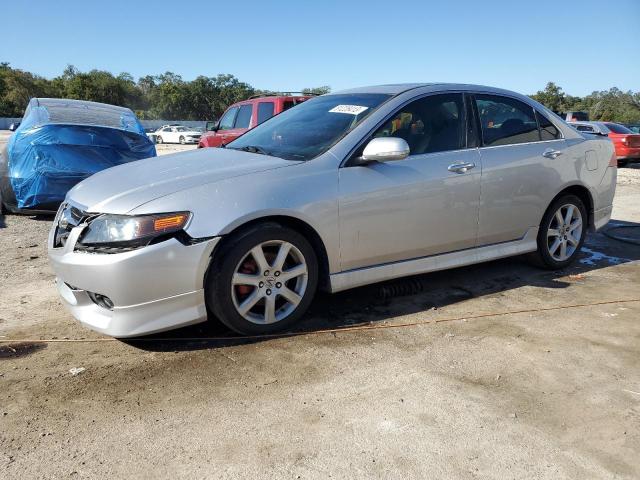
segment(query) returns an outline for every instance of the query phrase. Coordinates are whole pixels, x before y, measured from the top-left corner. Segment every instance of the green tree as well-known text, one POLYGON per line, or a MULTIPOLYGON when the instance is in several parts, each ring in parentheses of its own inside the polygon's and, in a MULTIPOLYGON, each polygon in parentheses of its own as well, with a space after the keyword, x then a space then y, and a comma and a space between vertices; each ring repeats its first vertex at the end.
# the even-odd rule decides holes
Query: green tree
POLYGON ((0 116, 15 117, 22 116, 25 108, 32 97, 52 97, 59 96, 59 93, 49 80, 31 73, 16 69, 11 68, 7 62, 0 64, 0 116))
POLYGON ((566 95, 562 90, 562 88, 558 86, 553 82, 548 82, 544 90, 538 92, 530 97, 541 103, 551 110, 560 112, 565 110, 566 104, 566 95))

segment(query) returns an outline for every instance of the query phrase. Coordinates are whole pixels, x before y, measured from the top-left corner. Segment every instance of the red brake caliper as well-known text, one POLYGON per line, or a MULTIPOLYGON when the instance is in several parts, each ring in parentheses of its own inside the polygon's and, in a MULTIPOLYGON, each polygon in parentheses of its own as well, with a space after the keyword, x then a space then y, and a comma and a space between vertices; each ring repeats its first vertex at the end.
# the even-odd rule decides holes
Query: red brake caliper
MULTIPOLYGON (((249 274, 256 274, 258 270, 256 262, 252 259, 246 259, 241 266, 238 273, 249 274)), ((237 285, 236 288, 237 294, 243 297, 251 293, 255 287, 248 285, 237 285)))

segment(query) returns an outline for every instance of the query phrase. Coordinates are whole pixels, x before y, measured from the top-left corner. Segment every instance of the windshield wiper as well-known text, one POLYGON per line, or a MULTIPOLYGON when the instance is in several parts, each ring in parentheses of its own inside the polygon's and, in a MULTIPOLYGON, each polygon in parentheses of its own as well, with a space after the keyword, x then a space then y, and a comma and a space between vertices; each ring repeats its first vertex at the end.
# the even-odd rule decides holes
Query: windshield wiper
POLYGON ((271 153, 262 148, 258 146, 248 145, 250 146, 239 147, 241 148, 228 147, 228 148, 237 150, 242 151, 243 151, 265 155, 271 155, 271 153))

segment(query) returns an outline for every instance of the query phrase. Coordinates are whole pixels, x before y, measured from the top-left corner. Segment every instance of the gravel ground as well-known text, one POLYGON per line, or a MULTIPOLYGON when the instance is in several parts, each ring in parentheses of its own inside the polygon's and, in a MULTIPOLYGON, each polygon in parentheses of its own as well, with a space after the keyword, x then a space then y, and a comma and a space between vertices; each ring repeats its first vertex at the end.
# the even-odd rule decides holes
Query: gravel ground
MULTIPOLYGON (((640 478, 640 454, 640 247, 614 241, 600 234, 590 236, 579 263, 563 272, 536 270, 518 258, 416 277, 413 282, 396 282, 318 298, 301 328, 303 335, 259 341, 239 341, 214 322, 138 341, 120 342, 81 328, 59 303, 46 257, 46 237, 51 218, 8 216, 0 219, 0 340, 11 341, 0 346, 0 476, 5 478, 116 477, 141 478, 470 478, 640 478), (326 333, 322 330, 365 324, 373 329, 326 333), (414 290, 414 295, 384 296, 391 290, 414 290), (205 336, 226 338, 207 341, 188 340, 205 336), (57 339, 61 342, 36 343, 32 339, 57 339), (86 369, 74 376, 69 372, 73 367, 86 369)), ((613 217, 616 223, 640 224, 640 169, 621 169, 613 217)))

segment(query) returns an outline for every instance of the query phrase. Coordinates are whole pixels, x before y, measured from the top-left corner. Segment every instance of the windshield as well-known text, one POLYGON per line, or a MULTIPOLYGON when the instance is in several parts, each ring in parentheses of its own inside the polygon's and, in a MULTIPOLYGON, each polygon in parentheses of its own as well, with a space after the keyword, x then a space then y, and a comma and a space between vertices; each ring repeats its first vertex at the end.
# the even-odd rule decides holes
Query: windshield
POLYGON ((617 134, 632 134, 633 132, 629 129, 628 128, 618 124, 612 123, 605 123, 606 126, 613 132, 617 134))
POLYGON ((246 150, 293 160, 309 160, 325 152, 391 96, 384 94, 337 94, 318 97, 307 101, 270 119, 228 144, 226 148, 246 150))

